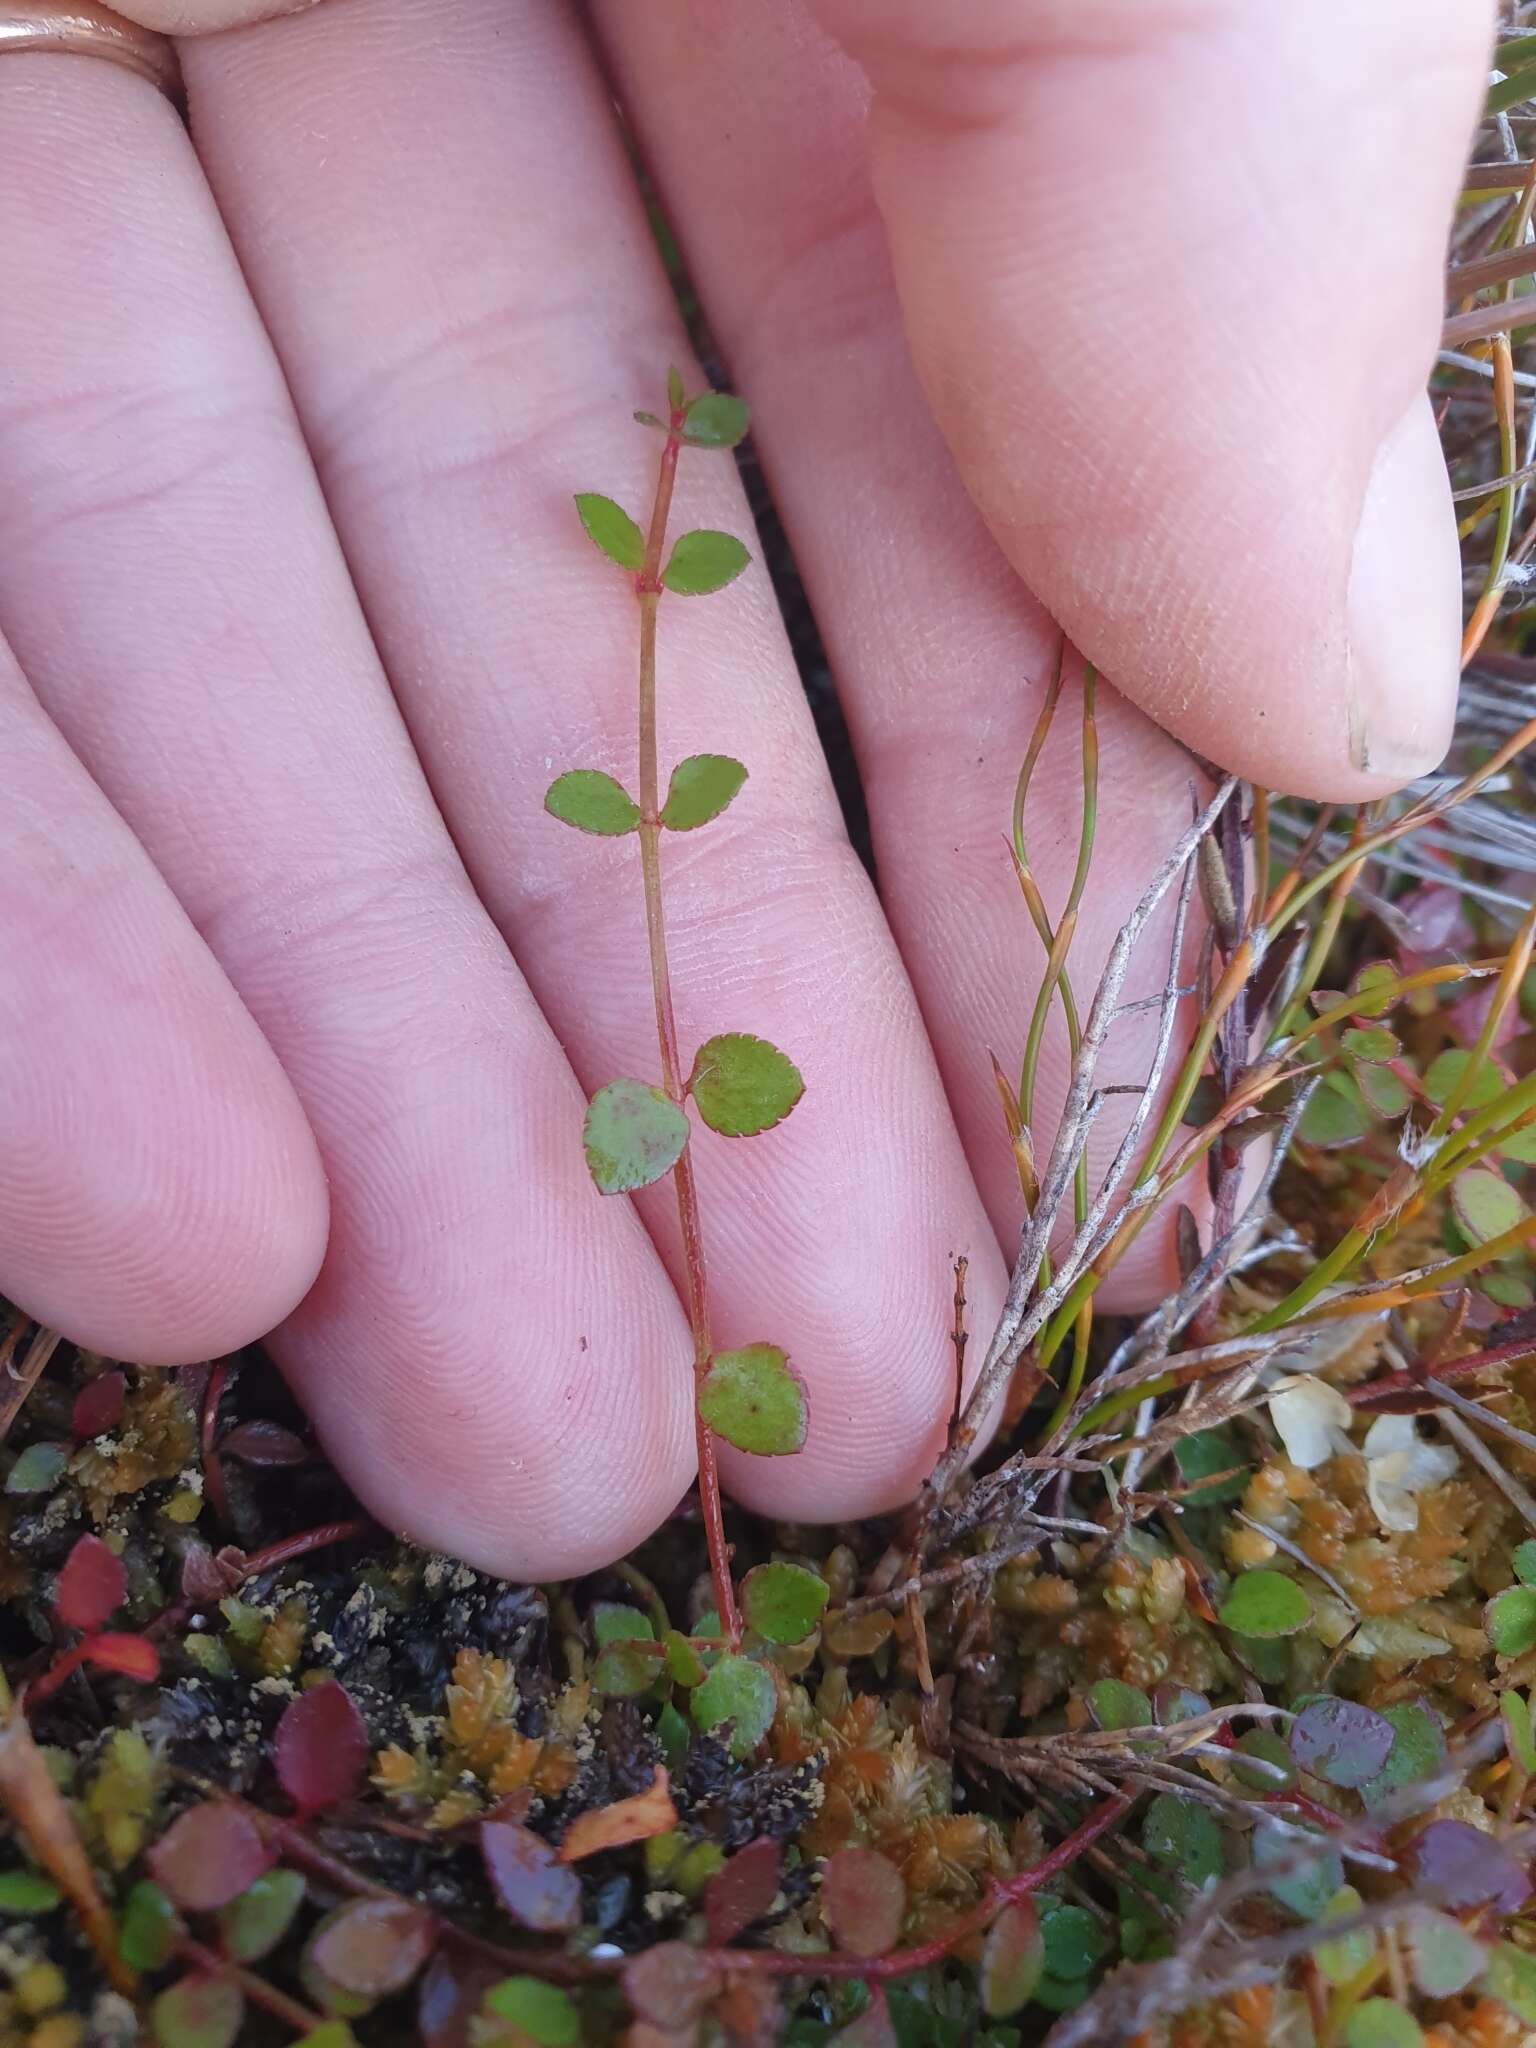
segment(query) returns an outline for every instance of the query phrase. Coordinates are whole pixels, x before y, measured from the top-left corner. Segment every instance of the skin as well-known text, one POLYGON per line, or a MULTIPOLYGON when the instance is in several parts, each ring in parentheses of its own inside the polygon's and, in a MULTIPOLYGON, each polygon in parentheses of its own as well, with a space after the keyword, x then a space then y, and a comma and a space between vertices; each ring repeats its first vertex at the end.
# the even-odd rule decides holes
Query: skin
MULTIPOLYGON (((578 1145, 583 1090, 655 1067, 634 849, 563 831, 540 808, 551 774, 585 764, 633 779, 634 601, 578 533, 569 494, 590 487, 642 509, 655 448, 626 418, 687 354, 612 113, 615 92, 664 196, 739 389, 833 659, 871 810, 881 898, 850 851, 764 575, 661 611, 662 752, 732 751, 751 777, 724 821, 666 854, 682 1040, 745 1027, 786 1047, 808 1081, 797 1116, 761 1140, 697 1145, 719 1343, 780 1341, 811 1387, 811 1441, 795 1460, 726 1463, 739 1499, 808 1520, 872 1513, 908 1496, 943 1440, 953 1253, 969 1254, 972 1329, 989 1330, 1020 1220, 986 1055, 1015 1066, 1039 963, 1003 849, 1011 787, 1062 625, 1103 671, 1101 855, 1073 959, 1082 990, 1188 812, 1196 753, 1282 789, 1358 801, 1434 766, 1451 730, 1459 592, 1451 512, 1422 388, 1436 338, 1444 232, 1488 54, 1490 10, 1463 0, 1254 9, 1237 0, 971 0, 832 0, 758 10, 597 0, 584 20, 550 0, 331 0, 312 10, 140 0, 138 20, 182 36, 192 136, 148 85, 96 59, 28 53, 1 66, 0 247, 0 743, 13 767, 0 820, 0 1289, 75 1340, 166 1365, 267 1336, 343 1470, 382 1519, 493 1570, 545 1579, 605 1562, 665 1517, 690 1479, 689 1383, 671 1194, 602 1201, 578 1145)), ((1075 736, 1066 717, 1042 764, 1030 835, 1049 901, 1061 902, 1076 840, 1075 736)), ((685 462, 680 523, 750 529, 728 462, 685 462)), ((1150 1232, 1109 1300, 1134 1307, 1165 1288, 1172 1246, 1150 1232)), ((1149 1056, 1145 1011, 1117 1026, 1105 1073, 1134 1080, 1149 1056)), ((1042 1078, 1041 1148, 1066 1082, 1056 1037, 1042 1078)), ((1138 963, 1130 997, 1162 986, 1167 924, 1138 963)))

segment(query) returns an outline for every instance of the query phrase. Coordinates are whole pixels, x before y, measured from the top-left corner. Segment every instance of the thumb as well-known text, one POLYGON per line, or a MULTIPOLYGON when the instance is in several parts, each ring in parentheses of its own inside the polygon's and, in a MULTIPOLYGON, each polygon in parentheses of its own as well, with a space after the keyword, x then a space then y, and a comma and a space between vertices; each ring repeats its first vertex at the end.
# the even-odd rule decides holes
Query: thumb
POLYGON ((1303 0, 1261 9, 1241 0, 971 0, 957 9, 922 0, 817 0, 822 20, 866 70, 873 90, 868 146, 915 358, 939 420, 994 537, 1084 652, 1129 696, 1191 747, 1263 784, 1320 797, 1355 799, 1387 790, 1438 764, 1454 718, 1460 587, 1449 493, 1423 386, 1440 328, 1445 235, 1490 47, 1488 0, 1303 0))

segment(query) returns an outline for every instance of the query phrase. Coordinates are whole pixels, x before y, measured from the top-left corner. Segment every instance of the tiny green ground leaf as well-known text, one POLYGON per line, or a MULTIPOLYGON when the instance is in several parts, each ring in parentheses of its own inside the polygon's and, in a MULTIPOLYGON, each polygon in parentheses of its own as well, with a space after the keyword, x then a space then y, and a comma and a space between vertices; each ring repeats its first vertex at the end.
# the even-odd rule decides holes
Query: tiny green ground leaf
POLYGON ((1511 1565, 1518 1579, 1526 1585, 1536 1585, 1536 1540, 1528 1540, 1517 1545, 1511 1555, 1511 1565))
MULTIPOLYGON (((1423 1086, 1426 1097, 1437 1109, 1443 1108, 1455 1090, 1461 1085, 1472 1063, 1472 1052, 1459 1048, 1449 1048, 1435 1057, 1423 1075, 1423 1086)), ((1464 1111, 1473 1111, 1491 1104, 1509 1084, 1493 1062, 1485 1058, 1480 1061, 1462 1107, 1464 1111)))
POLYGON ((708 529, 697 529, 679 536, 661 576, 662 585, 676 594, 711 594, 729 585, 746 567, 752 558, 743 543, 733 535, 708 529))
POLYGON ((1341 1044, 1344 1050, 1357 1060, 1368 1062, 1379 1062, 1398 1057, 1402 1050, 1400 1042, 1392 1031, 1383 1025, 1347 1028, 1341 1035, 1341 1044))
POLYGON ((1407 1928, 1414 1978, 1420 1990, 1430 1997, 1449 1997, 1471 1985, 1485 1967, 1489 1956, 1485 1945, 1466 1932, 1451 1915, 1425 1910, 1415 1915, 1407 1928))
POLYGON ((56 1886, 37 1872, 23 1868, 0 1872, 0 1915, 33 1916, 52 1912, 61 1902, 62 1895, 56 1886))
POLYGON ((790 1563, 774 1562, 750 1570, 741 1585, 742 1608, 749 1626, 766 1640, 782 1645, 801 1643, 815 1628, 830 1596, 827 1583, 818 1573, 790 1563))
POLYGON ((238 1986, 222 1976, 187 1977, 160 1994, 151 2007, 151 2023, 160 2048, 230 2048, 240 2034, 245 2014, 244 1999, 238 1986))
POLYGON ((1148 1808, 1142 1829, 1142 1846, 1155 1861, 1177 1873, 1198 1890, 1220 1877, 1225 1866, 1221 1830, 1210 1810, 1203 1804, 1168 1793, 1158 1794, 1148 1808))
POLYGON ((1098 1921, 1084 1909, 1075 1905, 1058 1903, 1042 1909, 1041 1927, 1046 1972, 1054 1979, 1068 1983, 1086 1979, 1108 1951, 1111 1939, 1098 1921))
POLYGON ((1380 1806, 1402 1788, 1432 1778, 1443 1768, 1448 1750, 1441 1721, 1423 1701, 1401 1701, 1383 1709, 1382 1716, 1394 1730, 1393 1745, 1380 1772, 1361 1787, 1362 1798, 1370 1810, 1380 1806))
POLYGON ((656 1640, 653 1621, 637 1608, 623 1603, 599 1602, 594 1604, 591 1615, 594 1639, 600 1649, 614 1643, 656 1640))
POLYGON ((1488 1603, 1485 1616, 1487 1632, 1495 1650, 1504 1657, 1516 1657, 1536 1645, 1536 1587, 1519 1585, 1502 1592, 1488 1603))
POLYGON ((1307 1595, 1294 1581, 1275 1571, 1255 1570, 1239 1576, 1217 1614, 1221 1625, 1240 1635, 1258 1638, 1289 1636, 1304 1627, 1314 1611, 1307 1595))
MULTIPOLYGON (((1377 1940, 1375 1932, 1369 1928, 1360 1928, 1329 1940, 1319 1942, 1312 1952, 1317 1967, 1330 1982, 1337 1985, 1349 1983, 1371 1964, 1376 1952, 1377 1940)), ((1355 1888, 1346 1884, 1337 1891, 1329 1902, 1321 1918, 1324 1925, 1329 1921, 1352 1917, 1362 1911, 1363 1903, 1361 1896, 1355 1888)))
POLYGON ((621 836, 638 829, 641 811, 616 780, 602 771, 578 769, 562 774, 547 788, 543 806, 553 817, 587 833, 603 836, 621 836))
POLYGON ((746 436, 750 417, 748 405, 736 395, 720 392, 706 392, 689 403, 681 438, 692 446, 726 450, 734 447, 746 436))
POLYGON ((1251 1462, 1232 1433, 1222 1428, 1193 1432, 1175 1445, 1175 1458, 1181 1478, 1192 1489, 1181 1496, 1184 1508, 1211 1507, 1239 1497, 1246 1491, 1251 1474, 1251 1462), (1215 1480, 1210 1486, 1195 1486, 1190 1483, 1224 1473, 1232 1476, 1215 1480))
POLYGON ((1121 1730, 1151 1726, 1154 1718, 1150 1699, 1145 1692, 1120 1680, 1110 1678, 1097 1681, 1089 1690, 1087 1697, 1089 1706, 1099 1727, 1104 1730, 1121 1730))
POLYGON ((727 808, 748 776, 745 765, 731 757, 701 753, 678 762, 671 772, 667 796, 660 814, 662 824, 670 830, 691 831, 713 820, 727 808))
POLYGON ((771 1043, 747 1033, 730 1033, 714 1036, 698 1048, 689 1085, 702 1117, 713 1130, 728 1136, 756 1135, 775 1126, 792 1111, 803 1093, 804 1083, 794 1064, 771 1043))
POLYGON ((772 1674, 766 1667, 741 1656, 723 1655, 688 1699, 694 1724, 707 1733, 730 1724, 729 1747, 738 1761, 751 1755, 766 1735, 774 1717, 777 1694, 772 1674))
POLYGON ((644 536, 635 521, 613 500, 596 493, 577 494, 575 501, 583 527, 596 546, 617 565, 637 572, 642 567, 644 556, 644 536))
POLYGON ((592 1666, 592 1683, 597 1692, 614 1697, 633 1697, 648 1691, 657 1681, 661 1672, 661 1661, 646 1655, 628 1643, 617 1642, 601 1650, 592 1666))
POLYGON ((577 2048, 581 2040, 580 2020, 576 2006, 564 1989, 529 1976, 513 1976, 489 1988, 483 1996, 483 2009, 486 2015, 509 2023, 518 2038, 536 2044, 538 2048, 577 2048))
POLYGON ((765 1343, 714 1354, 701 1384, 698 1397, 699 1412, 710 1429, 740 1450, 759 1456, 791 1455, 804 1447, 807 1431, 807 1402, 804 1388, 779 1348, 765 1343))
POLYGON ((1371 1997, 1354 2009, 1346 2024, 1343 2037, 1346 2048, 1420 2048, 1424 2037, 1416 2021, 1404 2009, 1388 1998, 1371 1997))
POLYGON ((1500 1942, 1489 1957, 1483 1988, 1522 2020, 1536 2025, 1536 1957, 1507 1942, 1500 1942))
POLYGON ((167 1894, 151 1880, 140 1880, 130 1890, 124 1906, 119 1933, 119 1946, 123 1960, 137 1971, 156 1971, 169 1959, 183 1930, 180 1917, 167 1894))
POLYGON ((600 1089, 590 1102, 584 1123, 583 1142, 589 1171, 600 1192, 607 1194, 633 1191, 659 1180, 673 1167, 689 1140, 687 1115, 658 1088, 635 1080, 620 1078, 600 1089))
POLYGON ((1471 1244, 1481 1244, 1515 1227, 1527 1214, 1525 1205, 1513 1187, 1498 1172, 1485 1168, 1475 1168, 1458 1175, 1451 1183, 1450 1198, 1457 1223, 1471 1244))
POLYGON ((1346 1073, 1335 1071, 1324 1075, 1308 1102, 1297 1128, 1297 1136, 1308 1144, 1324 1149, 1340 1147, 1359 1141, 1370 1130, 1371 1113, 1354 1079, 1346 1073))
POLYGON ((1255 1728, 1238 1737, 1233 1759, 1233 1773, 1239 1782, 1251 1789, 1268 1792, 1286 1789, 1296 1782, 1297 1770, 1284 1737, 1273 1729, 1255 1728), (1256 1762, 1245 1765, 1241 1757, 1253 1758, 1256 1762))
POLYGON ((270 1871, 222 1909, 218 1920, 225 1953, 238 1962, 250 1962, 265 1956, 279 1943, 290 1926, 305 1896, 305 1880, 299 1872, 286 1868, 270 1871))
POLYGON ((1536 1736, 1533 1732, 1531 1708, 1527 1698, 1514 1690, 1507 1690, 1500 1695, 1500 1707, 1508 1751, 1513 1761, 1529 1775, 1536 1775, 1536 1736))
POLYGON ((1263 1821, 1254 1829, 1251 1852, 1254 1869, 1266 1874, 1267 1889, 1275 1899, 1302 1920, 1320 1920, 1343 1883, 1343 1865, 1335 1847, 1319 1835, 1263 1821))
POLYGON ((1027 2002, 1037 1986, 1044 1968, 1044 1944, 1037 1913, 1030 1900, 1022 1899, 1005 1906, 986 1935, 978 1972, 978 1983, 983 2009, 992 2017, 1009 2017, 1027 2002))
POLYGON ((706 1675, 707 1667, 686 1636, 676 1630, 670 1630, 664 1639, 664 1658, 667 1674, 675 1683, 691 1689, 701 1683, 706 1675))
POLYGON ((70 1455, 69 1447, 58 1443, 40 1442, 30 1446, 18 1456, 6 1478, 5 1492, 14 1495, 31 1495, 49 1491, 61 1475, 70 1455))

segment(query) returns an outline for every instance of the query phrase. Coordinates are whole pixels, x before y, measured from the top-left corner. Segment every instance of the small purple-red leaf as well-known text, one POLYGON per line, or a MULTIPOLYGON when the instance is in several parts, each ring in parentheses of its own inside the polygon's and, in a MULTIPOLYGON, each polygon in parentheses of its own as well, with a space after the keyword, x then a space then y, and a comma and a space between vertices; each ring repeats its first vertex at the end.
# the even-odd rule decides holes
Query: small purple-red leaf
POLYGON ((289 1467, 307 1463, 312 1455, 308 1446, 293 1432, 279 1424, 266 1420, 253 1420, 239 1424, 220 1440, 219 1451, 254 1467, 289 1467))
POLYGON ((703 1907, 710 1943, 724 1946, 770 1911, 780 1888, 781 1844, 769 1837, 760 1837, 744 1846, 709 1879, 703 1892, 703 1907))
POLYGON ((236 1806, 211 1801, 186 1810, 149 1851, 148 1862, 153 1878, 177 1905, 188 1911, 216 1911, 244 1892, 269 1868, 275 1859, 251 1819, 236 1806))
POLYGON ((1526 1870, 1503 1845, 1472 1825, 1451 1819, 1432 1821, 1413 1841, 1411 1849, 1417 1880, 1431 1896, 1427 1903, 1455 1910, 1493 1902, 1506 1915, 1517 1911, 1531 1893, 1531 1882, 1526 1870))
POLYGON ((1354 1701, 1327 1695, 1310 1700, 1299 1712, 1290 1730, 1290 1749, 1295 1761, 1304 1769, 1338 1788, 1358 1788, 1378 1776, 1394 1744, 1396 1730, 1383 1716, 1354 1701))
POLYGON ((284 1711, 273 1737, 274 1762, 281 1785, 301 1813, 311 1813, 351 1797, 363 1780, 369 1758, 369 1738, 362 1717, 347 1691, 332 1679, 300 1693, 284 1711))
POLYGON ((101 1633, 92 1636, 85 1648, 85 1659, 93 1668, 123 1676, 145 1683, 152 1683, 159 1676, 159 1656, 155 1645, 142 1636, 129 1633, 101 1633))
POLYGON ((186 1599, 198 1605, 213 1605, 240 1587, 247 1576, 246 1553, 235 1546, 227 1545, 214 1552, 203 1544, 191 1546, 184 1558, 181 1577, 181 1592, 186 1599))
POLYGON ((488 1821, 481 1825, 480 1844, 489 1880, 501 1905, 512 1918, 527 1929, 543 1932, 564 1932, 581 1924, 581 1886, 574 1870, 558 1861, 554 1849, 531 1830, 516 1822, 488 1821))
POLYGON ((60 1572, 55 1597, 55 1609, 60 1621, 83 1632, 98 1628, 124 1600, 127 1588, 126 1572, 120 1559, 95 1535, 84 1535, 76 1542, 60 1572))
POLYGON ((310 1944, 310 1957, 327 1979, 344 1990, 370 1997, 387 1996, 406 1987, 429 1958, 436 1941, 436 1923, 429 1911, 403 1898, 364 1898, 344 1906, 323 1924, 310 1944))
POLYGON ((671 1941, 647 1949, 626 1965, 622 1978, 624 1989, 638 2017, 659 2027, 680 2030, 691 2026, 722 1988, 722 1974, 695 1949, 680 1941, 671 1941))
POLYGON ((85 1441, 115 1428, 123 1414, 126 1392, 126 1377, 121 1371, 112 1371, 98 1376, 87 1383, 76 1396, 71 1411, 71 1432, 77 1441, 85 1441))
POLYGON ((161 1993, 150 2008, 153 2033, 161 2048, 229 2048, 238 2039, 245 2016, 244 1997, 238 1985, 222 1975, 188 1976, 161 1993))
POLYGON ((883 1854, 867 1848, 851 1847, 836 1852, 826 1863, 820 1894, 820 1911, 838 1946, 861 1956, 879 1956, 896 1945, 906 1907, 906 1888, 900 1872, 883 1854))

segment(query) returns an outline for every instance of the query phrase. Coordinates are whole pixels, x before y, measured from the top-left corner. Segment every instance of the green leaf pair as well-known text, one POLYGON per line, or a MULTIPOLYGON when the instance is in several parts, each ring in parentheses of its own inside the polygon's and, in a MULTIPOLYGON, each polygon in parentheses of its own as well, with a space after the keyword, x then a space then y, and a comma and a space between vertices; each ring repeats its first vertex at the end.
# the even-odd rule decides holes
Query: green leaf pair
MULTIPOLYGON (((747 567, 751 559, 749 551, 734 535, 711 529, 697 529, 680 535, 659 578, 663 586, 677 595, 711 594, 727 586, 747 567)), ((613 500, 598 493, 580 493, 575 500, 583 528, 600 551, 617 566, 637 575, 644 566, 646 539, 637 523, 613 500)))
MULTIPOLYGON (((599 836, 622 836, 639 829, 641 810, 616 779, 599 770, 571 770, 558 777, 545 793, 545 808, 552 816, 582 831, 599 836)), ((663 827, 687 832, 711 821, 725 810, 747 777, 745 766, 731 757, 703 754, 686 758, 673 769, 667 798, 659 816, 663 827)))

